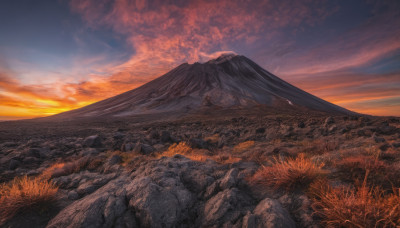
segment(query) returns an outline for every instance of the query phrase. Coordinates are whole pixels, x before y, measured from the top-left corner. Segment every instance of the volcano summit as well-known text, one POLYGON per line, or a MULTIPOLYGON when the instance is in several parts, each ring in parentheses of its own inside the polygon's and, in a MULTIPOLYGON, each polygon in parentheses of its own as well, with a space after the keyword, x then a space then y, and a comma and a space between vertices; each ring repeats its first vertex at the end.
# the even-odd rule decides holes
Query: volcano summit
POLYGON ((239 107, 250 108, 256 106, 263 106, 276 109, 305 109, 314 110, 337 114, 350 114, 350 111, 325 101, 293 86, 267 71, 245 56, 230 54, 226 54, 204 63, 182 64, 164 75, 135 89, 82 108, 60 114, 55 116, 65 118, 111 116, 129 116, 139 114, 178 112, 182 113, 193 112, 210 108, 235 108, 239 107))

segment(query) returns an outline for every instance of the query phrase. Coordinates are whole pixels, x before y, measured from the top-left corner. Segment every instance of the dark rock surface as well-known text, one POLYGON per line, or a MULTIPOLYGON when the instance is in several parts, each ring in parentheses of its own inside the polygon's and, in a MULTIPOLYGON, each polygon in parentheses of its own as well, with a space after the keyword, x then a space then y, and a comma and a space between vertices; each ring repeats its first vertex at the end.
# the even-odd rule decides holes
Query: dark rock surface
MULTIPOLYGON (((281 191, 260 191, 249 183, 249 178, 261 167, 270 165, 271 157, 282 159, 293 157, 300 152, 309 153, 315 161, 331 161, 337 159, 340 150, 351 153, 363 145, 370 145, 391 163, 397 164, 393 154, 397 153, 400 133, 397 122, 370 117, 370 119, 329 117, 320 113, 277 118, 275 114, 260 116, 259 112, 255 115, 238 115, 239 111, 233 117, 225 113, 208 118, 198 118, 164 122, 125 121, 87 125, 83 122, 59 126, 53 123, 30 125, 17 131, 10 130, 4 135, 0 130, 0 181, 4 183, 24 174, 36 178, 54 164, 65 163, 64 168, 55 172, 50 179, 60 188, 57 200, 58 208, 47 215, 35 214, 25 218, 37 227, 307 227, 321 227, 318 219, 313 216, 310 199, 302 192, 288 193, 281 191), (165 155, 171 145, 182 142, 193 150, 187 154, 165 155), (236 148, 245 141, 251 146, 244 149, 236 148), (45 125, 53 130, 42 129, 45 125)), ((3 225, 7 227, 19 227, 30 222, 22 223, 16 218, 3 225)), ((2 124, 10 129, 16 129, 14 125, 2 124)))

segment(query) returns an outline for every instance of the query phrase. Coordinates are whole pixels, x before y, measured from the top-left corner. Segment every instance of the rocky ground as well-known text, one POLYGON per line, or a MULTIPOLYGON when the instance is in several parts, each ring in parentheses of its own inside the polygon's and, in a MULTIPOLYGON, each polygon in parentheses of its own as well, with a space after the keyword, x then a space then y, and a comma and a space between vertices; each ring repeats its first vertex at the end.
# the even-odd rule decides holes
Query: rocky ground
MULTIPOLYGON (((336 185, 354 185, 353 177, 338 165, 345 157, 378 156, 388 170, 395 175, 400 174, 400 118, 388 118, 349 116, 327 116, 319 115, 301 115, 252 115, 211 118, 185 118, 180 120, 144 122, 124 119, 112 121, 84 122, 9 122, 0 124, 0 182, 6 183, 16 177, 25 175, 32 177, 45 176, 59 187, 56 202, 45 210, 37 211, 25 211, 2 223, 3 227, 322 227, 321 218, 313 214, 312 202, 306 190, 300 188, 291 190, 262 187, 250 181, 252 176, 263 167, 271 165, 272 158, 279 159, 295 157, 301 152, 317 163, 324 163, 328 178, 336 185), (179 151, 177 145, 185 145, 185 150, 179 151)), ((399 184, 398 176, 393 176, 393 185, 399 184)), ((370 179, 376 184, 384 186, 379 180, 370 179)))

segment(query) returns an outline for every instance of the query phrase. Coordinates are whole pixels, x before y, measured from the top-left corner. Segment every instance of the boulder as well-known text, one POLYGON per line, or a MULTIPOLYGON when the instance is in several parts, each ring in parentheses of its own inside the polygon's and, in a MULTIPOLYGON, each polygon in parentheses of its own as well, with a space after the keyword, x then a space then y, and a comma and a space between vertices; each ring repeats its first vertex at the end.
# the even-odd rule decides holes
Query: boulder
POLYGON ((120 140, 124 138, 125 136, 126 135, 120 132, 116 132, 115 134, 114 132, 113 139, 116 140, 120 140))
POLYGON ((135 144, 133 143, 124 143, 123 145, 122 143, 121 151, 127 152, 131 151, 135 148, 135 144))
POLYGON ((277 200, 266 198, 259 203, 254 210, 253 214, 257 216, 257 227, 275 227, 288 228, 292 227, 295 228, 296 226, 288 211, 282 207, 282 206, 277 200))
POLYGON ((117 227, 118 223, 122 227, 138 227, 135 221, 134 213, 127 207, 125 200, 125 190, 121 187, 126 181, 126 176, 113 181, 105 186, 99 191, 78 200, 66 207, 48 223, 47 228, 70 227, 86 227, 90 228, 101 227, 117 227))
POLYGON ((96 148, 100 147, 102 146, 102 142, 101 138, 97 135, 92 135, 94 136, 90 136, 84 139, 83 145, 87 147, 96 148))
POLYGON ((147 139, 152 140, 152 139, 156 139, 160 138, 160 136, 159 132, 155 130, 151 130, 147 136, 147 139))
POLYGON ((155 149, 151 146, 147 144, 145 144, 138 142, 135 146, 133 151, 136 153, 140 153, 146 155, 147 155, 155 151, 155 149))
POLYGON ((9 170, 14 170, 20 166, 21 162, 15 159, 11 159, 9 163, 9 170))
POLYGON ((113 165, 118 164, 122 162, 122 157, 119 155, 114 155, 110 157, 108 161, 108 165, 112 166, 113 165))
POLYGON ((207 227, 212 226, 220 227, 227 222, 233 222, 237 220, 244 215, 245 212, 250 201, 241 191, 236 188, 227 189, 217 194, 213 197, 207 201, 204 207, 204 217, 203 226, 207 227))
POLYGON ((76 200, 79 199, 79 195, 75 190, 71 190, 73 191, 68 192, 68 199, 72 200, 76 200))
POLYGON ((160 138, 161 142, 164 143, 169 143, 174 142, 169 131, 162 131, 160 138))
POLYGON ((189 138, 188 144, 191 148, 206 149, 208 146, 207 142, 200 138, 191 138, 190 140, 189 138))

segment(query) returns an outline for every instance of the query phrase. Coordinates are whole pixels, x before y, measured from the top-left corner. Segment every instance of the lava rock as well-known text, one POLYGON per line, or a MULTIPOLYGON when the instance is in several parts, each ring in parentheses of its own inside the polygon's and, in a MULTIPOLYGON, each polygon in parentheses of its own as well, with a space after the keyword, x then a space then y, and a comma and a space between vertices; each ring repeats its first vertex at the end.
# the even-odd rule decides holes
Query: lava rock
POLYGON ((68 199, 72 200, 76 200, 79 199, 79 195, 75 190, 71 190, 73 191, 68 192, 68 199))
POLYGON ((277 200, 266 198, 259 203, 254 210, 254 214, 260 219, 257 220, 259 223, 257 227, 286 227, 284 228, 296 227, 296 226, 293 220, 287 210, 282 207, 282 206, 277 200))
POLYGON ((92 135, 94 136, 90 136, 86 138, 85 139, 83 145, 88 147, 95 148, 100 147, 102 146, 102 142, 101 138, 97 135, 92 135))
POLYGON ((158 139, 160 137, 159 132, 155 130, 151 130, 147 136, 147 137, 149 140, 154 139, 158 139))
POLYGON ((9 170, 14 170, 20 166, 21 162, 15 159, 11 159, 9 163, 9 170))
POLYGON ((305 123, 303 122, 299 122, 297 126, 300 128, 304 128, 305 127, 305 123))
POLYGON ((155 149, 151 146, 147 144, 139 143, 139 142, 135 145, 134 152, 136 153, 140 153, 146 155, 151 153, 155 151, 155 149))
POLYGON ((108 163, 110 166, 121 163, 122 161, 122 157, 118 155, 113 155, 108 161, 108 163))
POLYGON ((126 135, 120 132, 116 132, 113 136, 114 141, 115 140, 119 140, 124 138, 125 136, 126 135))
POLYGON ((329 116, 331 117, 327 117, 324 122, 324 124, 325 126, 335 123, 334 119, 332 118, 334 117, 329 116))
POLYGON ((174 142, 173 141, 173 140, 169 131, 162 131, 160 139, 162 143, 174 142))
POLYGON ((121 147, 121 151, 128 152, 132 151, 135 147, 135 144, 131 143, 124 143, 121 147))
POLYGON ((263 127, 258 128, 256 130, 256 134, 261 134, 265 133, 265 130, 267 130, 263 127))
POLYGON ((208 145, 207 142, 200 138, 191 138, 190 140, 189 138, 188 145, 193 148, 203 149, 207 148, 208 145))

